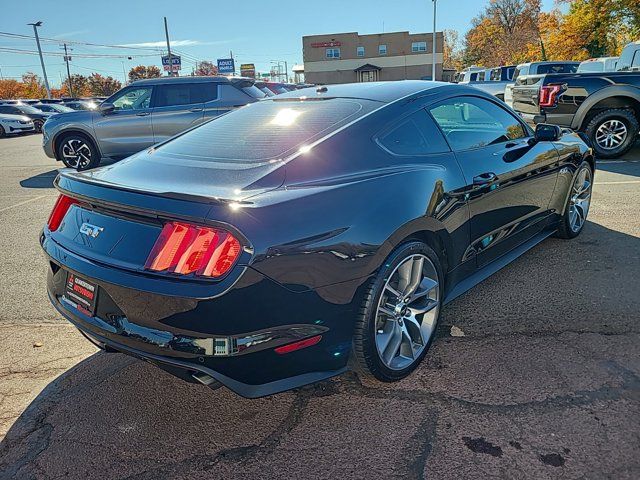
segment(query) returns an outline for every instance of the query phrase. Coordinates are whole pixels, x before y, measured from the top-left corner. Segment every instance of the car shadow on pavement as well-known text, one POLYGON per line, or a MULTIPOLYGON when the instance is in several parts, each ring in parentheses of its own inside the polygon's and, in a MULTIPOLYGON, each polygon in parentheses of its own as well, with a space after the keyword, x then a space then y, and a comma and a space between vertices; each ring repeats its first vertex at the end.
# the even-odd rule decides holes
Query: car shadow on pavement
POLYGON ((638 352, 640 304, 637 288, 640 239, 590 222, 573 242, 551 238, 444 308, 439 337, 419 369, 399 383, 385 384, 361 380, 352 373, 311 386, 262 399, 246 400, 223 388, 216 390, 184 382, 144 362, 116 353, 95 353, 50 383, 15 422, 0 445, 0 461, 6 478, 186 478, 391 478, 548 477, 639 478, 637 426, 640 422, 640 356, 638 352), (453 325, 460 328, 455 336, 448 335, 453 325))
POLYGON ((56 169, 50 171, 38 174, 28 178, 24 179, 19 182, 21 187, 26 188, 33 188, 37 189, 46 188, 54 188, 53 182, 58 174, 58 170, 56 169))

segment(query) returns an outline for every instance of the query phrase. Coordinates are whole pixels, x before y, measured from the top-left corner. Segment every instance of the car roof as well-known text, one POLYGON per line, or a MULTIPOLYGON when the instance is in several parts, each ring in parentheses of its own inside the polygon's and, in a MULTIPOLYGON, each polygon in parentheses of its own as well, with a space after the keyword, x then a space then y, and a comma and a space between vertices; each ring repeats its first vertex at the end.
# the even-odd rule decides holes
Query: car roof
POLYGON ((387 103, 418 93, 440 87, 453 85, 445 82, 435 82, 423 80, 402 80, 400 81, 374 82, 367 82, 343 84, 336 84, 304 88, 281 94, 274 98, 280 100, 288 98, 314 97, 337 98, 357 98, 377 101, 387 103))
POLYGON ((229 83, 235 80, 254 80, 249 78, 239 77, 213 76, 183 76, 181 77, 161 77, 146 79, 142 79, 131 82, 130 85, 152 85, 172 83, 180 84, 181 83, 204 83, 208 82, 225 83, 229 83))

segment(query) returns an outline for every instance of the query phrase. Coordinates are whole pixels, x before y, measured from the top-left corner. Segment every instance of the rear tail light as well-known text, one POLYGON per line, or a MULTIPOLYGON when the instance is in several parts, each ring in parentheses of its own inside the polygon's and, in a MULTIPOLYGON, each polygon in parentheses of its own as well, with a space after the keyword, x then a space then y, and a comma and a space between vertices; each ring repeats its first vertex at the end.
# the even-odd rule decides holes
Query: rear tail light
POLYGON ((78 200, 74 199, 63 194, 61 194, 58 198, 51 213, 47 223, 48 227, 50 231, 56 231, 60 226, 66 214, 71 206, 79 203, 78 200))
POLYGON ((172 273, 183 275, 194 274, 198 276, 213 277, 220 277, 230 270, 240 256, 241 249, 240 242, 230 233, 224 230, 210 227, 199 226, 178 222, 170 222, 165 224, 145 263, 145 269, 154 271, 172 273))
POLYGON ((547 86, 541 86, 539 93, 539 107, 555 107, 557 99, 562 89, 562 85, 549 85, 547 86))

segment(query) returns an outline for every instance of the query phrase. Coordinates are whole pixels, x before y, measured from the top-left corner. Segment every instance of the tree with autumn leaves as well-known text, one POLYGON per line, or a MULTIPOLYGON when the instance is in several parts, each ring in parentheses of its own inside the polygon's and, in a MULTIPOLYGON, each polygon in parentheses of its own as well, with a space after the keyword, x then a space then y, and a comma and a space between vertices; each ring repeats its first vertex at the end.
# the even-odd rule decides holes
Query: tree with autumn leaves
MULTIPOLYGON (((467 32, 462 45, 457 44, 458 62, 464 66, 475 65, 493 66, 543 60, 582 60, 593 57, 618 55, 623 47, 629 42, 640 38, 640 2, 636 0, 556 0, 557 8, 549 12, 541 12, 541 0, 491 0, 481 13, 472 20, 472 28, 467 32), (568 11, 564 15, 560 8, 568 11)), ((455 52, 455 46, 448 46, 455 52)), ((447 49, 445 45, 445 59, 447 49)))
MULTIPOLYGON (((60 89, 52 89, 51 93, 54 98, 66 97, 73 96, 77 97, 98 96, 108 96, 120 89, 122 87, 121 82, 109 76, 105 77, 97 73, 94 73, 87 77, 77 74, 71 75, 71 78, 65 80, 60 89)), ((37 99, 46 97, 46 90, 44 84, 39 76, 31 71, 22 76, 22 81, 12 80, 0 80, 0 99, 27 98, 37 99)))

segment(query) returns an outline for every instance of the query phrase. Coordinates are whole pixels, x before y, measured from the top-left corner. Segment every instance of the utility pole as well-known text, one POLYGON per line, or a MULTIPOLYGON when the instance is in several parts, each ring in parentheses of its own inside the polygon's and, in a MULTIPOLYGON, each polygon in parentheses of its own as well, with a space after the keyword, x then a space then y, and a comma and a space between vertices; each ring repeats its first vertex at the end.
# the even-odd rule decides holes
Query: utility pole
POLYGON ((288 66, 287 61, 284 61, 285 69, 285 82, 283 83, 288 83, 288 66))
POLYGON ((173 77, 173 70, 172 57, 169 38, 167 22, 167 18, 165 16, 164 18, 164 23, 166 39, 167 47, 168 51, 169 69, 168 75, 173 77))
POLYGON ((70 76, 70 69, 69 65, 70 57, 68 54, 67 48, 67 44, 65 43, 64 42, 63 46, 65 54, 64 56, 64 60, 65 60, 68 78, 69 93, 71 97, 74 97, 72 84, 70 76))
POLYGON ((37 28, 42 25, 42 20, 37 22, 27 24, 33 26, 36 41, 43 73, 44 80, 47 93, 47 98, 51 99, 51 93, 46 72, 45 66, 39 39, 37 28))
POLYGON ((433 31, 432 44, 433 42, 432 49, 432 81, 436 81, 436 18, 437 0, 433 0, 433 31))

